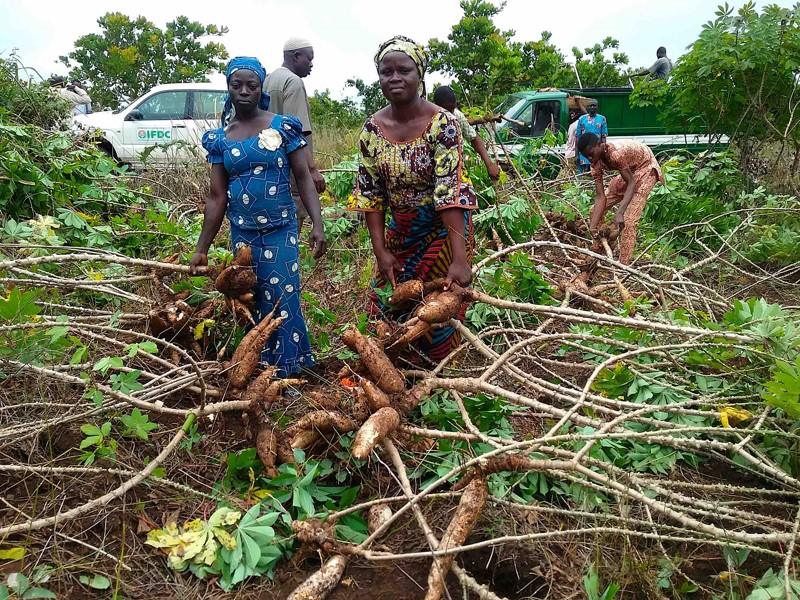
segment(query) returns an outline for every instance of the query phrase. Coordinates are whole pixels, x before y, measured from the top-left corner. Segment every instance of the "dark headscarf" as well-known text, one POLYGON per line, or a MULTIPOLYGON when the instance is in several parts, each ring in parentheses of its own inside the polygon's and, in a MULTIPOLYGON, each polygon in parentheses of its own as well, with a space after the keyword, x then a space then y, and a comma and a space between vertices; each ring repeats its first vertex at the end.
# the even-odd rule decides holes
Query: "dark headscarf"
MULTIPOLYGON (((257 58, 240 56, 232 59, 229 63, 226 70, 226 84, 229 84, 232 74, 241 69, 246 69, 254 72, 258 76, 262 92, 258 107, 264 110, 268 110, 270 97, 267 93, 263 91, 263 84, 267 74, 263 66, 257 58)), ((228 125, 232 116, 232 104, 228 93, 225 98, 225 102, 222 115, 222 126, 224 127, 228 125)))
POLYGON ((381 44, 374 58, 374 61, 377 69, 382 59, 388 54, 392 52, 400 52, 405 54, 413 60, 417 67, 420 78, 419 95, 424 96, 425 89, 424 78, 428 63, 428 57, 423 46, 404 36, 396 36, 381 44))

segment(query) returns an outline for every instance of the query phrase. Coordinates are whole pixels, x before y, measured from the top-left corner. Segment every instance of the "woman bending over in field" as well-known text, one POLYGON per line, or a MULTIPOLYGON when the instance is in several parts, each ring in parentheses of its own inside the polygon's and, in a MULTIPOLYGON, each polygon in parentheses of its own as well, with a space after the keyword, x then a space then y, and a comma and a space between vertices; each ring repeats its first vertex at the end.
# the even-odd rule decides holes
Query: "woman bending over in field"
MULTIPOLYGON (((429 280, 444 278, 446 288, 454 283, 464 286, 470 284, 473 241, 471 210, 477 208, 476 196, 469 182, 463 175, 461 134, 455 117, 425 99, 423 79, 427 65, 427 57, 422 47, 399 35, 381 45, 375 59, 382 91, 390 104, 368 118, 361 133, 358 177, 351 210, 364 211, 377 264, 376 289, 411 279, 429 280)), ((452 326, 430 331, 416 346, 432 360, 439 361, 459 344, 458 336, 452 326)), ((372 314, 385 312, 387 308, 373 291, 370 300, 372 314)))
POLYGON ((637 225, 643 214, 648 197, 657 182, 664 182, 662 171, 651 149, 642 143, 631 140, 621 140, 605 144, 600 137, 592 133, 585 133, 578 138, 577 148, 579 153, 590 160, 592 176, 595 180, 596 200, 590 215, 590 230, 594 239, 593 248, 595 252, 600 251, 600 226, 610 208, 616 208, 613 224, 620 229, 619 259, 622 264, 631 264, 637 236, 637 225), (617 171, 618 175, 614 176, 609 182, 608 187, 604 189, 604 176, 607 171, 617 171))
POLYGON ((193 273, 199 265, 207 265, 207 252, 220 227, 226 211, 230 222, 231 242, 235 253, 245 245, 251 246, 256 274, 256 319, 260 320, 278 305, 277 313, 286 319, 261 352, 261 361, 278 367, 278 376, 284 377, 314 365, 305 320, 301 309, 296 210, 290 191, 290 168, 296 179, 302 200, 311 218, 313 227, 308 242, 316 259, 327 251, 319 201, 303 151, 296 152, 306 145, 299 120, 291 116, 277 115, 268 111, 269 96, 261 92, 266 73, 257 58, 237 57, 229 63, 226 73, 228 92, 225 113, 230 114, 231 105, 236 113, 228 126, 205 133, 202 142, 211 164, 211 193, 206 202, 204 223, 195 252, 190 261, 193 273))

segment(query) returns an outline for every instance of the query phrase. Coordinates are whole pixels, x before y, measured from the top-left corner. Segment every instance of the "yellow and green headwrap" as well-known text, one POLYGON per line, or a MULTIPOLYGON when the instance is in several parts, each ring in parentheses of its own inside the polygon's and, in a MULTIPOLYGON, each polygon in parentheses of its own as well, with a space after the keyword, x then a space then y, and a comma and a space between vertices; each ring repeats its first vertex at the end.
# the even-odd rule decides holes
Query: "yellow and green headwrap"
POLYGON ((428 57, 423 46, 404 36, 396 36, 381 44, 374 58, 374 61, 377 68, 382 59, 388 54, 392 52, 400 52, 405 54, 413 60, 417 67, 420 78, 419 95, 424 96, 425 89, 424 77, 428 64, 428 57))

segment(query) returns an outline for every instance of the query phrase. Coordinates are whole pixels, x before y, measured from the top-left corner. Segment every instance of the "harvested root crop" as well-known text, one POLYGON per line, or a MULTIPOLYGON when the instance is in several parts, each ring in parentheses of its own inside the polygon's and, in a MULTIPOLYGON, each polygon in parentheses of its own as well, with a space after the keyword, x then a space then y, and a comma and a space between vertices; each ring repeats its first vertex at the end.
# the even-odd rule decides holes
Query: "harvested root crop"
POLYGON ((273 403, 281 399, 284 390, 293 386, 300 386, 305 384, 307 380, 292 378, 274 380, 269 386, 262 400, 262 404, 266 409, 273 403))
POLYGON ((376 445, 380 443, 384 438, 395 430, 400 425, 400 415, 394 408, 388 407, 384 407, 373 414, 359 429, 353 444, 352 453, 353 457, 363 460, 367 458, 376 445))
POLYGON ((264 467, 264 473, 271 477, 277 476, 276 464, 277 452, 277 437, 275 434, 275 424, 269 420, 265 420, 259 427, 256 438, 256 448, 258 456, 264 467))
POLYGON ((389 303, 393 305, 398 306, 408 302, 421 299, 424 290, 424 286, 422 280, 413 279, 396 285, 392 295, 389 299, 389 303))
POLYGON ((386 355, 381 346, 375 339, 362 335, 355 327, 351 327, 343 336, 344 343, 352 350, 359 353, 362 361, 379 388, 389 394, 398 393, 404 389, 404 378, 386 355))
POLYGON ((300 418, 292 427, 287 430, 290 434, 304 430, 313 430, 324 433, 335 431, 343 433, 355 430, 357 426, 352 420, 340 412, 331 410, 318 410, 307 414, 300 418))
POLYGON ((367 520, 369 533, 372 534, 383 526, 391 517, 393 513, 392 509, 386 504, 378 504, 371 507, 368 512, 367 520))
POLYGON ((328 597, 338 584, 343 574, 347 564, 347 557, 340 555, 335 555, 324 564, 320 569, 301 584, 287 597, 287 600, 323 600, 328 597))
POLYGON ((304 449, 309 447, 322 437, 318 431, 310 429, 304 429, 299 431, 292 437, 291 446, 294 449, 304 449))
POLYGON ((394 341, 388 346, 394 349, 401 349, 414 341, 424 336, 430 329, 431 323, 425 321, 418 318, 415 322, 408 322, 407 327, 403 333, 394 341))
POLYGON ((243 400, 248 402, 254 407, 259 406, 260 402, 266 398, 267 391, 273 382, 272 380, 277 370, 275 366, 269 366, 256 377, 247 387, 242 397, 243 400))
POLYGON ((384 392, 369 380, 363 379, 361 382, 361 386, 364 391, 366 401, 371 411, 376 412, 382 408, 390 406, 390 399, 384 392))
MULTIPOLYGON (((487 500, 488 490, 483 477, 477 477, 471 481, 464 491, 455 513, 448 527, 442 536, 437 550, 443 551, 462 546, 474 528, 487 500)), ((455 556, 451 554, 435 558, 428 578, 428 591, 424 600, 439 600, 443 595, 445 588, 445 580, 454 560, 455 556)))
POLYGON ((452 289, 440 293, 434 298, 420 307, 416 314, 421 320, 430 323, 441 323, 446 321, 453 317, 459 310, 463 301, 463 292, 460 290, 452 289))
POLYGON ((248 267, 252 266, 253 257, 251 245, 245 244, 237 251, 232 261, 231 266, 237 266, 248 267))
POLYGON ((257 279, 251 267, 241 267, 236 265, 232 265, 223 270, 217 277, 215 281, 215 288, 220 292, 231 298, 235 298, 250 291, 255 286, 257 279))
POLYGON ((273 320, 274 310, 264 317, 260 323, 245 335, 234 353, 232 360, 233 367, 230 377, 233 387, 239 389, 245 388, 248 380, 259 364, 261 352, 266 342, 283 321, 282 317, 273 320))

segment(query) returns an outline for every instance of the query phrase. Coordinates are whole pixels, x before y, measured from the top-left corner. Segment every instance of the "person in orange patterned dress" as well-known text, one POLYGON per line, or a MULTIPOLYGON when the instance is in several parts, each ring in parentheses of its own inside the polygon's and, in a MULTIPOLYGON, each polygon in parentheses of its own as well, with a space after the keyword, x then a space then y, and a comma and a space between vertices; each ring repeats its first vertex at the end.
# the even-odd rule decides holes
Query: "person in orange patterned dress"
POLYGON ((595 251, 599 250, 599 233, 600 225, 608 209, 618 206, 612 223, 620 228, 619 259, 622 264, 631 264, 636 240, 637 225, 642 216, 647 199, 657 182, 665 182, 660 167, 651 149, 645 144, 630 140, 602 143, 598 135, 591 133, 584 133, 578 140, 578 152, 589 158, 596 189, 596 200, 590 215, 590 230, 595 241, 595 251), (610 170, 619 172, 610 181, 608 187, 604 189, 604 173, 610 170))

